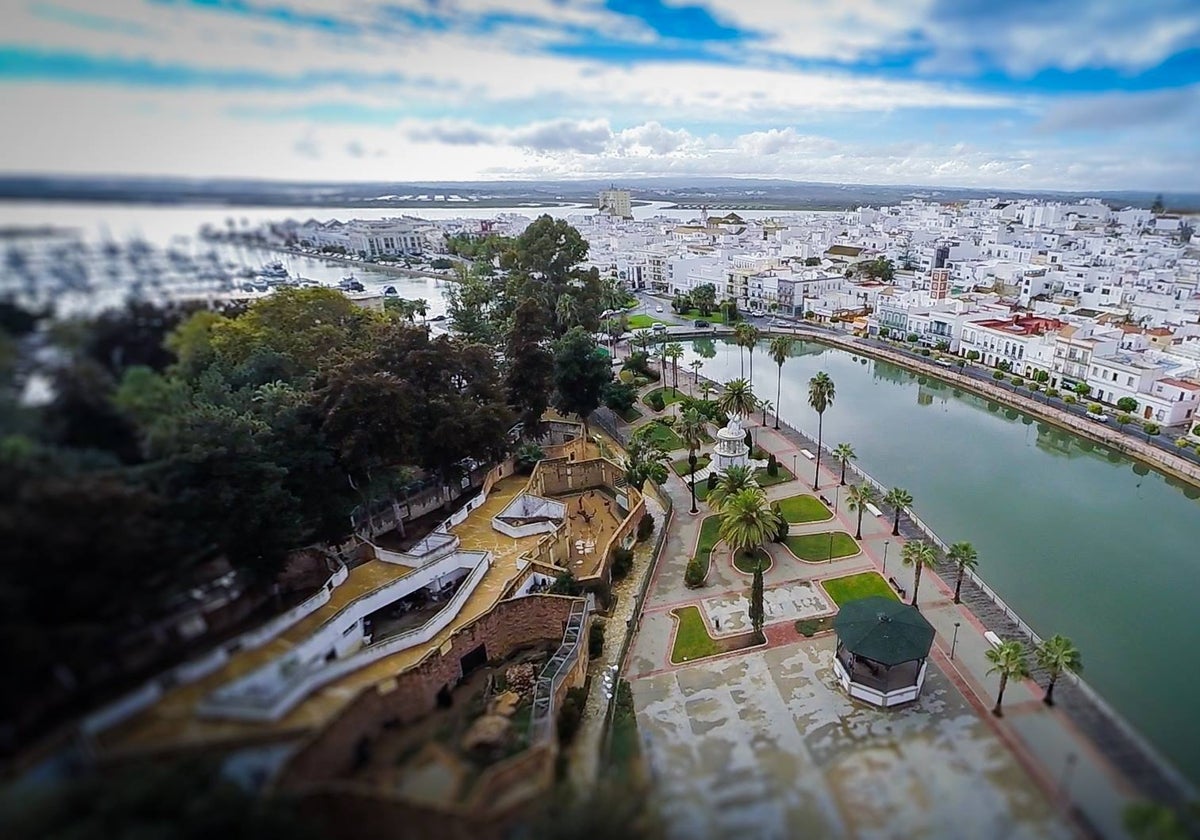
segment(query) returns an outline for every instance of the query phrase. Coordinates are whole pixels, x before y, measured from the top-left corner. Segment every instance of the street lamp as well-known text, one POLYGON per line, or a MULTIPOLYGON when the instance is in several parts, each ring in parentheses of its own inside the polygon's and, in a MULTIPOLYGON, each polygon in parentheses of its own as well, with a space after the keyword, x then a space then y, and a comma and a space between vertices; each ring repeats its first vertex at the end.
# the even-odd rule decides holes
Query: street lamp
POLYGON ((890 546, 890 540, 885 540, 885 551, 883 559, 883 573, 886 574, 886 570, 887 558, 888 550, 890 546))
POLYGON ((797 453, 793 453, 793 478, 795 478, 797 474, 797 453))
POLYGON ((952 643, 952 647, 949 659, 953 661, 955 653, 958 632, 961 622, 957 621, 954 624, 954 633, 952 643))
POLYGON ((1067 756, 1060 784, 1060 795, 1065 798, 1069 798, 1067 789, 1070 778, 1071 772, 1077 760, 1077 756, 1074 752, 1070 752, 1067 756))
MULTIPOLYGON (((833 539, 835 531, 832 527, 829 533, 829 542, 828 563, 832 563, 832 555, 833 539)), ((840 486, 835 486, 835 503, 834 514, 836 519, 838 508, 838 503, 840 500, 840 486)))

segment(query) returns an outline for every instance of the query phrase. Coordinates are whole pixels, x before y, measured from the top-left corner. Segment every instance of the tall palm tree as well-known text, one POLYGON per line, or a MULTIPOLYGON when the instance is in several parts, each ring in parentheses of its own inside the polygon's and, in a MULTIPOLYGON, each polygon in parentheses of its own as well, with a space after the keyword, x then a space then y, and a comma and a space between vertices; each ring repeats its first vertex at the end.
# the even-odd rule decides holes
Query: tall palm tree
POLYGON ((740 416, 747 419, 758 403, 748 381, 744 379, 736 379, 726 384, 718 402, 719 407, 727 414, 740 416))
POLYGON ((903 511, 912 505, 913 499, 911 495, 905 490, 899 487, 893 487, 885 496, 883 501, 894 509, 894 518, 892 536, 899 536, 899 526, 900 516, 903 511))
POLYGON ((915 577, 911 605, 917 607, 917 599, 922 570, 927 567, 932 568, 936 561, 936 554, 932 546, 923 541, 912 540, 905 543, 902 549, 902 565, 914 567, 915 577))
POLYGON ((960 593, 962 584, 966 571, 975 569, 978 564, 978 553, 970 542, 960 541, 951 545, 947 554, 949 560, 956 566, 957 572, 954 599, 955 604, 961 603, 960 593))
POLYGON ((1056 682, 1063 672, 1068 670, 1077 673, 1082 670, 1082 661, 1080 652, 1069 638, 1056 634, 1036 647, 1034 652, 1038 664, 1049 673, 1049 682, 1043 700, 1046 705, 1053 705, 1053 692, 1056 682))
POLYGON ((707 380, 700 383, 700 388, 702 399, 707 400, 714 390, 715 386, 707 380))
POLYGON ((877 492, 871 484, 851 485, 848 491, 847 504, 851 510, 857 511, 857 527, 855 539, 862 540, 861 528, 864 512, 869 504, 873 504, 878 498, 877 492))
MULTIPOLYGON (((778 367, 777 376, 777 405, 781 404, 781 381, 782 367, 787 358, 791 355, 794 345, 794 339, 788 336, 776 336, 769 342, 768 351, 778 367)), ((779 430, 779 418, 777 412, 774 428, 779 430)))
POLYGON ((631 340, 634 345, 644 352, 648 350, 650 344, 653 338, 651 331, 644 329, 634 332, 631 340))
POLYGON ((702 437, 706 430, 705 420, 696 408, 690 406, 680 416, 679 420, 674 427, 676 432, 688 447, 689 474, 689 485, 691 493, 691 513, 698 513, 695 492, 695 477, 697 458, 697 452, 701 444, 702 437))
POLYGON ((985 655, 992 664, 987 673, 1000 673, 1000 683, 996 704, 992 711, 994 715, 998 717, 1002 716, 1002 699, 1009 679, 1020 679, 1030 675, 1025 660, 1025 649, 1019 641, 1004 641, 997 647, 988 649, 985 655))
POLYGON ((684 356, 684 349, 682 345, 678 343, 670 343, 664 348, 663 353, 664 357, 670 361, 672 366, 673 382, 673 391, 677 396, 678 373, 678 360, 684 356))
MULTIPOLYGON (((777 533, 779 526, 778 516, 772 509, 763 492, 757 488, 746 488, 728 498, 721 512, 719 535, 730 547, 733 558, 740 552, 761 551, 761 547, 777 533)), ((755 580, 751 595, 751 617, 756 638, 761 640, 763 618, 761 574, 762 570, 762 560, 759 556, 755 571, 755 580)))
POLYGON ((769 400, 761 400, 759 403, 759 407, 762 411, 762 426, 766 428, 767 416, 768 412, 774 412, 776 409, 775 405, 769 400))
POLYGON ((739 348, 740 372, 742 377, 745 378, 745 350, 749 345, 749 331, 754 328, 748 323, 743 322, 738 324, 734 329, 734 342, 739 348))
POLYGON ((753 354, 756 347, 761 338, 761 331, 755 327, 747 325, 748 329, 744 333, 749 359, 749 380, 753 384, 753 354))
POLYGON ((811 378, 809 384, 809 404, 819 415, 817 450, 814 473, 813 491, 819 489, 819 472, 823 432, 823 415, 826 408, 834 402, 835 394, 835 384, 825 371, 821 371, 811 378))
MULTIPOLYGON (((690 362, 688 366, 692 368, 693 372, 693 379, 694 383, 699 382, 700 371, 703 367, 703 360, 698 358, 690 362)), ((695 393, 694 388, 692 393, 695 393)))
POLYGON ((832 453, 834 459, 841 464, 841 469, 840 486, 845 486, 846 482, 846 469, 849 462, 856 459, 856 454, 850 444, 846 443, 840 443, 834 449, 832 453))
POLYGON ((721 511, 728 499, 745 489, 757 489, 751 469, 747 466, 741 465, 735 465, 729 467, 719 475, 716 486, 709 493, 707 499, 710 505, 714 510, 721 511))

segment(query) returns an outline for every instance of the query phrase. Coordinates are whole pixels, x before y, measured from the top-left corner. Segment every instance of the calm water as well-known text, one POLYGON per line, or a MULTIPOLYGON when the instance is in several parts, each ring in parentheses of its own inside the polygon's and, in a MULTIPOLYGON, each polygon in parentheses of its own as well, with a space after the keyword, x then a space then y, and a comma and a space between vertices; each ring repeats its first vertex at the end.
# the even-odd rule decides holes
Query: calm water
MULTIPOLYGON (((886 486, 903 486, 915 497, 914 510, 946 541, 970 540, 980 553, 979 575, 1043 637, 1059 632, 1071 638, 1083 653, 1085 679, 1194 781, 1200 780, 1200 726, 1195 721, 1194 699, 1200 691, 1200 658, 1196 653, 1200 571, 1200 493, 1173 485, 1163 476, 1099 446, 982 399, 887 364, 807 342, 784 366, 781 417, 815 436, 818 418, 807 404, 807 381, 822 369, 836 382, 836 403, 825 413, 825 442, 851 442, 860 466, 886 486)), ((709 355, 702 372, 720 382, 740 375, 738 348, 723 343, 697 342, 684 361, 709 355)), ((776 369, 763 344, 754 356, 755 392, 776 402, 776 369)))

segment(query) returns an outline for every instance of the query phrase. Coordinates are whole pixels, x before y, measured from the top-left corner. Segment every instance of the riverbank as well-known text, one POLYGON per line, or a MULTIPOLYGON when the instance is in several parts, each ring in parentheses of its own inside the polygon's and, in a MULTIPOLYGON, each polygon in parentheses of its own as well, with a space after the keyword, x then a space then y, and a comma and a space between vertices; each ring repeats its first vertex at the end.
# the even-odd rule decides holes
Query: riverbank
MULTIPOLYGON (((1057 708, 1062 711, 1062 715, 1055 715, 1055 725, 1063 727, 1064 731, 1078 731, 1080 739, 1085 741, 1089 751, 1094 751, 1104 759, 1096 765, 1112 768, 1112 772, 1127 776, 1130 782, 1130 791, 1127 796, 1141 796, 1161 801, 1176 801, 1191 795, 1192 784, 1175 770, 1174 766, 1158 754, 1158 750, 1143 737, 1140 732, 1124 721, 1123 716, 1113 710, 1108 702, 1099 696, 1086 684, 1066 686, 1064 681, 1064 691, 1060 689, 1061 703, 1057 708)), ((964 588, 964 608, 969 608, 973 621, 1003 638, 1021 639, 1025 644, 1037 644, 1038 638, 1028 624, 989 587, 981 579, 968 577, 968 582, 964 588)), ((1076 635, 1078 628, 1061 624, 1055 612, 1031 608, 1034 618, 1040 617, 1039 627, 1047 634, 1054 631, 1066 632, 1080 642, 1081 633, 1076 635)), ((791 441, 793 448, 781 462, 791 463, 793 458, 791 453, 805 449, 815 452, 816 447, 812 437, 786 423, 781 423, 781 431, 791 441)), ((902 525, 902 534, 906 539, 918 538, 932 540, 936 545, 944 546, 944 542, 915 516, 902 525)), ((1098 613, 1091 620, 1093 629, 1107 628, 1096 638, 1082 640, 1085 658, 1100 645, 1104 644, 1102 640, 1106 634, 1117 632, 1116 627, 1098 613)), ((887 556, 883 544, 873 546, 876 551, 882 551, 884 557, 879 570, 900 576, 898 557, 899 544, 892 548, 891 558, 893 562, 890 571, 887 565, 887 556)), ((879 384, 871 387, 871 404, 879 406, 874 388, 896 383, 895 371, 868 375, 868 379, 875 378, 879 384)), ((959 521, 957 527, 952 527, 948 533, 959 533, 958 539, 972 537, 979 522, 970 519, 959 521)), ((980 696, 985 703, 989 697, 994 700, 994 677, 986 679, 981 671, 976 682, 977 689, 981 684, 980 696)), ((1066 752, 1061 752, 1051 758, 1046 768, 1046 773, 1052 777, 1062 776, 1066 752)), ((923 399, 920 404, 927 407, 916 409, 921 412, 939 412, 935 415, 930 413, 922 415, 928 420, 916 421, 924 424, 935 420, 940 424, 942 415, 936 405, 932 406, 923 399)), ((847 343, 837 348, 847 355, 837 354, 850 362, 850 354, 856 354, 865 360, 866 355, 858 346, 847 343)), ((775 399, 775 367, 769 364, 766 368, 755 367, 760 377, 763 371, 769 371, 770 391, 767 396, 775 399)), ((825 336, 813 331, 800 336, 820 345, 834 347, 836 342, 825 340, 825 336)), ((727 367, 718 375, 723 379, 738 375, 737 352, 735 347, 732 352, 733 367, 727 367)), ((926 461, 932 464, 938 462, 933 450, 923 450, 915 456, 918 461, 926 461)), ((796 388, 802 388, 804 379, 789 378, 785 375, 784 389, 792 388, 794 397, 796 388)), ((954 572, 943 560, 938 569, 942 576, 953 584, 954 572)), ((929 371, 930 381, 929 389, 933 389, 936 384, 935 380, 950 379, 942 376, 945 370, 929 371)), ((796 417, 797 404, 795 399, 790 400, 784 399, 783 404, 785 412, 796 417)), ((891 417, 886 402, 880 407, 884 413, 868 423, 879 422, 888 423, 887 417, 891 417)), ((852 387, 847 398, 857 394, 859 400, 851 406, 862 408, 864 392, 860 389, 856 392, 852 387)), ((822 456, 822 480, 824 485, 827 465, 837 468, 832 460, 822 456)), ((1028 743, 1028 750, 1035 754, 1044 748, 1035 738, 1028 743)), ((987 569, 999 553, 994 545, 987 553, 987 569)), ((1063 556, 1053 569, 1078 565, 1063 556)), ((1086 528, 1086 523, 1076 519, 1068 519, 1071 528, 1086 528)), ((1023 527, 1038 527, 1031 521, 1023 519, 1011 521, 1014 527, 1020 521, 1023 527)), ((839 431, 840 439, 855 440, 856 433, 839 431)), ((942 505, 937 519, 944 525, 955 520, 947 520, 942 505)), ((927 390, 922 386, 923 395, 936 399, 937 390, 927 390)), ((827 443, 832 444, 838 439, 830 439, 830 425, 827 417, 826 430, 827 443)), ((1131 702, 1130 691, 1117 694, 1126 703, 1131 702)), ((910 487, 904 478, 897 479, 893 468, 891 479, 910 487)), ((990 487, 978 486, 978 492, 986 495, 991 492, 990 487)), ((978 395, 988 400, 990 394, 972 394, 967 400, 974 401, 978 395)), ((815 347, 810 347, 808 353, 801 353, 798 358, 811 357, 815 347)), ((1021 596, 1017 600, 1030 607, 1029 597, 1021 596)), ((692 379, 688 373, 688 378, 681 376, 681 388, 692 379)), ((903 422, 913 423, 913 415, 907 413, 903 422)), ((1027 554, 1022 541, 1017 539, 1016 544, 1022 545, 1022 557, 1027 554)), ((834 365, 835 375, 840 385, 844 384, 837 374, 838 365, 834 365)), ((859 437, 863 435, 863 423, 857 425, 859 437)), ((1014 597, 1013 592, 1023 592, 1019 587, 1008 594, 1010 598, 1014 597)), ((946 643, 950 644, 951 627, 947 632, 946 643)), ((811 371, 805 366, 803 377, 807 377, 811 371)), ((917 498, 924 498, 926 494, 917 490, 917 498)), ((1032 431, 1032 420, 1027 420, 1026 426, 1032 431)), ((948 617, 952 608, 942 607, 948 617)), ((818 366, 827 367, 826 362, 814 362, 818 366)), ((859 364, 841 366, 859 369, 859 364)), ((963 448, 959 447, 956 451, 963 458, 963 448)), ((943 392, 949 400, 949 386, 943 392)), ((805 463, 802 457, 799 463, 802 471, 805 463)), ((979 480, 979 470, 975 469, 975 480, 979 480)), ((914 373, 925 374, 925 370, 913 370, 914 373)), ((906 396, 904 402, 910 404, 911 397, 906 396)), ((1057 558, 1058 554, 1051 550, 1050 556, 1057 558)), ((1056 592, 1059 587, 1052 585, 1051 591, 1056 592)), ((881 559, 877 554, 874 558, 878 564, 881 559)), ((760 414, 754 418, 756 428, 760 414)), ((811 475, 812 462, 809 461, 808 468, 811 475)), ((1046 433, 1057 436, 1059 432, 1055 431, 1046 433)), ((1038 726, 1049 726, 1043 720, 1038 726)), ((872 480, 864 473, 864 481, 872 480)), ((1152 683, 1144 683, 1149 691, 1152 683)), ((711 340, 713 335, 700 336, 711 340)), ((1117 596, 1115 600, 1120 603, 1122 596, 1117 596)), ((1016 417, 1014 413, 1010 418, 1010 423, 1016 417)), ((914 381, 911 387, 915 390, 917 386, 914 381)), ((981 418, 978 422, 983 423, 989 422, 981 418)), ((860 457, 866 456, 860 448, 860 457)), ((1036 553, 1028 556, 1042 557, 1036 553)), ((1107 595, 1099 601, 1106 602, 1107 595)), ((1061 450, 1055 450, 1055 454, 1061 454, 1061 450)), ((1163 732, 1159 731, 1160 743, 1163 732)), ((968 626, 964 621, 963 631, 968 626)), ((891 362, 888 358, 880 362, 891 362)), ((1004 402, 996 398, 995 403, 1004 402)), ((1078 777, 1077 785, 1083 780, 1078 777)), ((992 436, 987 436, 988 441, 992 440, 992 436)), ((757 384, 763 385, 761 378, 757 384)), ((1097 797, 1097 801, 1102 801, 1102 797, 1097 797)), ((827 445, 825 453, 830 452, 827 445)), ((829 491, 825 490, 828 495, 833 496, 829 491)), ((857 416, 863 416, 860 410, 857 416)), ((1033 603, 1039 603, 1035 597, 1033 603)), ((907 569, 904 574, 911 574, 907 569)), ((873 460, 867 464, 875 464, 873 460)))
POLYGON ((261 250, 358 267, 398 276, 427 278, 452 281, 458 279, 453 271, 422 271, 386 263, 366 262, 359 259, 351 259, 340 255, 314 252, 273 244, 253 242, 243 242, 223 237, 212 237, 205 240, 222 244, 256 248, 261 250))

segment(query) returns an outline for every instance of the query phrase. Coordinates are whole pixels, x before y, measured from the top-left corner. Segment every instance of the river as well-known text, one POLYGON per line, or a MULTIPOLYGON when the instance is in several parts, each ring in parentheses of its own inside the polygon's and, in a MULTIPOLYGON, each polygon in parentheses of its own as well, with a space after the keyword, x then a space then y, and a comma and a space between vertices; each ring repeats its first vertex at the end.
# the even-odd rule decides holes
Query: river
MULTIPOLYGON (((824 416, 825 443, 850 442, 862 468, 886 486, 903 486, 914 496, 914 511, 947 542, 971 540, 980 555, 979 575, 1044 638, 1058 632, 1071 638, 1083 654, 1085 679, 1194 782, 1200 780, 1200 726, 1195 725, 1193 699, 1200 691, 1195 619, 1200 589, 1200 494, 1105 448, 937 380, 921 377, 892 365, 806 341, 783 366, 780 416, 815 437, 817 416, 807 403, 807 380, 824 369, 836 383, 836 399, 824 416)), ((740 376, 739 349, 721 341, 690 344, 680 367, 699 356, 706 376, 721 382, 740 376)), ((755 393, 776 402, 776 367, 762 343, 754 356, 755 393)))

